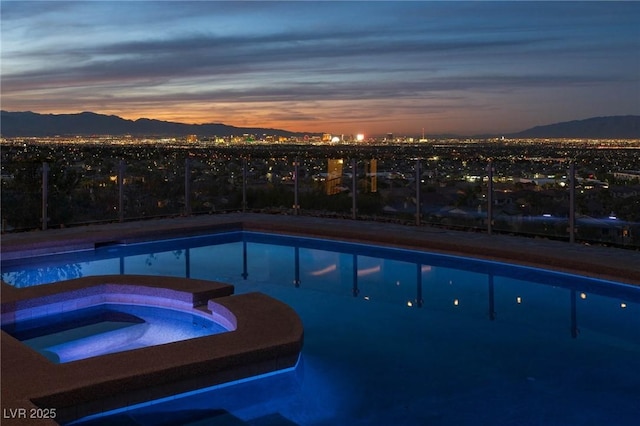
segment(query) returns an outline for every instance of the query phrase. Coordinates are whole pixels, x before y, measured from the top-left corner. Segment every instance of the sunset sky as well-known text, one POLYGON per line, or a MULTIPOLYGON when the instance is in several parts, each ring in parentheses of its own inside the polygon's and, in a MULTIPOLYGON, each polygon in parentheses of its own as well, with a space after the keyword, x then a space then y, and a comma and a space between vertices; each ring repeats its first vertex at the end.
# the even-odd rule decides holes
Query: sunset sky
POLYGON ((90 111, 133 119, 145 117, 189 123, 219 123, 340 134, 419 134, 454 133, 463 135, 519 131, 537 125, 598 116, 640 114, 640 2, 432 2, 198 1, 38 2, 1 0, 1 105, 3 110, 48 113, 71 113, 90 111))

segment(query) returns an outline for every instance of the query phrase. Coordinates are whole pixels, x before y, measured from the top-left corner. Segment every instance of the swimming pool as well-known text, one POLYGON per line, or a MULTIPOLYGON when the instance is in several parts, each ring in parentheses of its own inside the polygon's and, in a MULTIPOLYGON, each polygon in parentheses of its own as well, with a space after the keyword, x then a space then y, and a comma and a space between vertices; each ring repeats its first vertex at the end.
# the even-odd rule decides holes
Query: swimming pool
POLYGON ((262 291, 294 307, 305 325, 305 342, 301 364, 294 372, 253 382, 246 382, 118 413, 142 424, 154 424, 171 416, 230 417, 254 424, 276 424, 278 419, 300 424, 588 424, 636 424, 640 384, 640 291, 635 287, 541 270, 455 257, 345 243, 245 232, 230 233, 142 244, 105 246, 91 251, 2 263, 2 279, 21 288, 75 277, 108 274, 166 275, 217 280, 235 285, 237 293, 262 291))

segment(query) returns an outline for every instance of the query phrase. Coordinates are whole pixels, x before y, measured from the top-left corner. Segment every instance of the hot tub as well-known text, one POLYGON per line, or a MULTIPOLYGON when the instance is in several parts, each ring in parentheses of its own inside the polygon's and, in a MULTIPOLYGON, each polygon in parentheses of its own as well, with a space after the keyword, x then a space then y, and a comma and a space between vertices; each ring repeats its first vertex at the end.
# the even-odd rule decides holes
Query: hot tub
POLYGON ((287 305, 262 293, 233 294, 234 287, 224 283, 183 278, 119 275, 90 277, 60 282, 55 285, 18 289, 3 284, 2 315, 2 356, 3 402, 7 406, 23 408, 27 411, 45 408, 56 415, 49 419, 52 424, 69 422, 86 416, 237 380, 249 378, 292 367, 297 363, 302 348, 303 332, 302 323, 295 311, 287 305), (4 389, 11 390, 5 398, 4 389))

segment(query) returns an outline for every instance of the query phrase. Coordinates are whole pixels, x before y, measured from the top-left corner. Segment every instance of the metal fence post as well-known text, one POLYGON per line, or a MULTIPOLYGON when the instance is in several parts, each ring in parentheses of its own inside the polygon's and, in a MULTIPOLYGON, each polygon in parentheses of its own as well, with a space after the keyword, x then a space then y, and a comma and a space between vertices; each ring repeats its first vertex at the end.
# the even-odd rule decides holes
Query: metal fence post
POLYGON ((415 171, 416 189, 416 205, 415 222, 417 226, 420 226, 421 220, 421 190, 420 186, 421 180, 421 163, 420 159, 416 159, 415 171))
POLYGON ((124 173, 125 165, 123 160, 120 160, 118 166, 118 208, 119 222, 124 222, 124 173))
POLYGON ((493 216, 493 191, 494 193, 493 184, 493 165, 491 160, 489 160, 487 167, 488 180, 487 195, 487 231, 490 236, 492 234, 493 216))
POLYGON ((352 219, 356 220, 357 216, 357 172, 356 168, 357 164, 355 157, 352 160, 352 219))
POLYGON ((186 158, 185 161, 185 210, 184 214, 187 216, 191 216, 191 201, 190 197, 191 191, 191 165, 190 158, 186 158))
POLYGON ((575 166, 574 162, 570 162, 569 167, 568 175, 569 181, 569 216, 569 237, 570 243, 575 243, 575 201, 576 203, 575 194, 575 166))
POLYGON ((42 206, 41 217, 42 225, 41 223, 42 230, 47 230, 48 222, 48 180, 49 172, 50 168, 47 162, 43 162, 42 167, 42 206))
POLYGON ((247 170, 247 162, 246 158, 243 158, 242 169, 242 212, 244 213, 246 212, 247 204, 247 170))
POLYGON ((299 209, 300 209, 298 196, 299 192, 299 184, 298 180, 299 176, 299 161, 297 156, 294 161, 294 203, 293 207, 294 209, 294 214, 297 216, 299 213, 299 209))

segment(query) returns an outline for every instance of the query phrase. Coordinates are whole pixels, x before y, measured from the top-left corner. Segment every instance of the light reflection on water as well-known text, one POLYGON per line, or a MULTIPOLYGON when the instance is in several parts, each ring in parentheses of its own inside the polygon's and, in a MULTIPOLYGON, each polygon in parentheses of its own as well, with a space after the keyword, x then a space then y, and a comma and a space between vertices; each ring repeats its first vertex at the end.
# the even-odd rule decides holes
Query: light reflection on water
POLYGON ((580 326, 586 322, 608 324, 607 329, 628 330, 634 339, 638 337, 640 291, 629 286, 541 270, 455 257, 345 243, 244 232, 231 232, 222 234, 140 244, 109 246, 90 251, 49 256, 21 261, 2 262, 2 280, 17 287, 39 285, 79 277, 113 274, 132 274, 185 277, 221 281, 241 286, 248 285, 258 289, 261 284, 291 287, 356 298, 369 302, 391 303, 413 308, 462 312, 470 316, 535 324, 555 324, 574 337, 578 337, 580 326))

